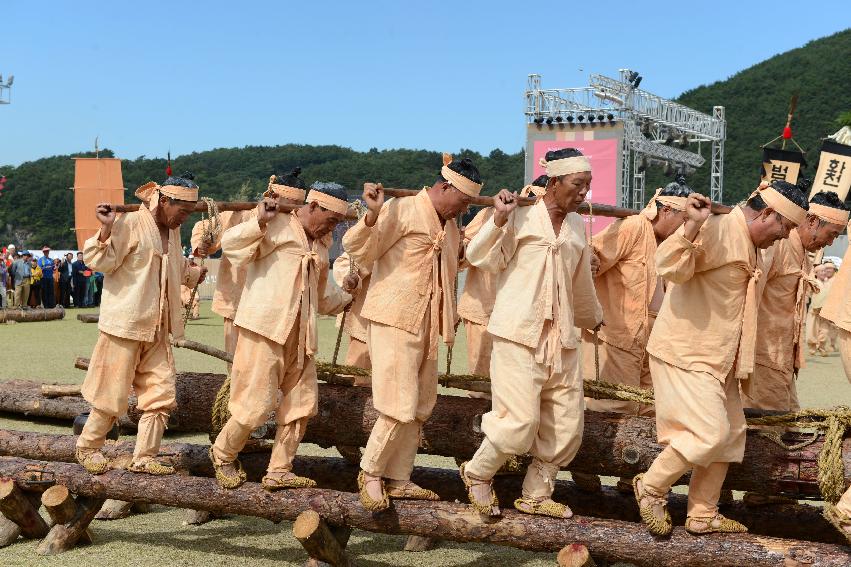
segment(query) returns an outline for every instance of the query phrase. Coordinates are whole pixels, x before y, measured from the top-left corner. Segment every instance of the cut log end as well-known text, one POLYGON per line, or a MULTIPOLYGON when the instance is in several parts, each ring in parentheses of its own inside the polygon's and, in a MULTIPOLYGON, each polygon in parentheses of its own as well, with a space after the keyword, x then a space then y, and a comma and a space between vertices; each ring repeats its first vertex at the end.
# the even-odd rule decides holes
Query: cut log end
POLYGON ((74 509, 73 515, 67 522, 54 524, 47 535, 40 543, 36 551, 42 555, 55 555, 73 549, 78 542, 87 542, 91 541, 87 528, 103 504, 104 499, 81 496, 75 501, 71 499, 74 509))
POLYGON ((37 508, 23 492, 19 489, 11 478, 0 478, 0 511, 3 515, 21 528, 21 535, 27 538, 33 539, 45 537, 49 530, 48 525, 39 514, 37 508))
POLYGON ((17 541, 21 534, 21 530, 19 526, 1 514, 0 515, 0 548, 5 547, 17 541))
POLYGON ((300 514, 295 521, 293 525, 293 536, 301 541, 306 539, 313 535, 318 530, 321 519, 320 515, 311 509, 300 514))
POLYGON ((590 554, 586 546, 581 544, 570 544, 560 550, 557 557, 557 563, 559 567, 596 567, 596 564, 590 554))
POLYGON ((100 510, 94 518, 98 520, 114 520, 127 518, 131 515, 133 507, 133 503, 118 500, 108 499, 104 503, 100 510))
POLYGON ((333 532, 316 511, 312 510, 306 510, 298 515, 293 524, 293 534, 301 543, 310 559, 328 564, 334 567, 349 567, 352 563, 345 551, 345 544, 333 532))

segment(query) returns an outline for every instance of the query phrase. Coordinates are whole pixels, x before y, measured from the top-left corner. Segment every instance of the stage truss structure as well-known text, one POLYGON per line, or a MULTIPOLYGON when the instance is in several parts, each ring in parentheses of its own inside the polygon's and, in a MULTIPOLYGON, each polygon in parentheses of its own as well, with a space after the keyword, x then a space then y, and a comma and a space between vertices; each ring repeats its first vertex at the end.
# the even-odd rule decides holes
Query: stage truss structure
POLYGON ((668 175, 690 175, 707 162, 701 152, 705 144, 710 144, 710 196, 713 201, 723 202, 723 168, 726 125, 723 106, 714 106, 712 116, 638 88, 641 79, 637 72, 621 68, 617 79, 598 74, 590 74, 589 86, 576 88, 541 89, 541 74, 529 74, 525 97, 525 114, 528 124, 556 123, 576 127, 586 124, 623 122, 624 134, 621 143, 621 206, 641 209, 645 203, 645 172, 649 166, 662 166, 668 175))

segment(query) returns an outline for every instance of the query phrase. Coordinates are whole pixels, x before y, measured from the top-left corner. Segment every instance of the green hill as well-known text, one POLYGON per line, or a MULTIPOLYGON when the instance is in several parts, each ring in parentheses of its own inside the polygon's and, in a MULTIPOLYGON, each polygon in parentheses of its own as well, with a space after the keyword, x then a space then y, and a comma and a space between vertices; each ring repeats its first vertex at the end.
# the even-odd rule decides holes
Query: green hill
MULTIPOLYGON (((799 95, 798 112, 792 127, 797 141, 807 150, 811 176, 816 168, 820 138, 838 129, 834 121, 840 113, 851 109, 851 91, 847 87, 851 71, 851 30, 844 31, 776 56, 740 72, 728 79, 688 91, 677 100, 700 111, 711 112, 712 105, 725 105, 728 129, 725 157, 725 203, 738 202, 756 186, 761 155, 760 146, 781 133, 790 98, 794 93, 799 95)), ((273 147, 254 146, 210 150, 175 158, 175 172, 192 171, 205 195, 220 199, 253 198, 264 190, 270 172, 285 172, 301 165, 305 180, 336 180, 356 192, 364 181, 375 180, 395 187, 416 187, 432 182, 440 165, 439 152, 403 149, 361 152, 337 146, 286 145, 273 147)), ((47 243, 56 248, 74 248, 73 219, 73 163, 69 156, 55 156, 0 169, 8 178, 0 203, 0 243, 16 242, 32 248, 47 243)), ((508 154, 498 149, 485 156, 465 150, 456 155, 472 158, 480 167, 488 193, 502 187, 520 188, 523 172, 523 152, 508 154)), ((131 188, 125 202, 133 202, 132 189, 151 179, 162 181, 166 161, 142 157, 123 161, 124 186, 131 188)), ((693 179, 694 186, 705 190, 708 184, 708 164, 693 179)), ((649 188, 665 180, 659 171, 651 171, 649 188)), ((108 150, 101 155, 112 156, 108 150)))
MULTIPOLYGON (((758 185, 761 146, 781 134, 792 94, 799 96, 797 111, 792 126, 795 140, 806 150, 810 167, 803 172, 805 176, 814 177, 821 139, 839 129, 835 121, 840 114, 851 109, 851 90, 848 85, 851 74, 851 29, 808 43, 804 46, 773 57, 738 73, 726 80, 693 89, 682 94, 677 101, 708 114, 715 105, 725 106, 727 126, 724 172, 724 200, 729 203, 736 202, 751 192, 758 185)), ((696 176, 695 185, 701 188, 708 187, 708 173, 702 171, 696 176)))

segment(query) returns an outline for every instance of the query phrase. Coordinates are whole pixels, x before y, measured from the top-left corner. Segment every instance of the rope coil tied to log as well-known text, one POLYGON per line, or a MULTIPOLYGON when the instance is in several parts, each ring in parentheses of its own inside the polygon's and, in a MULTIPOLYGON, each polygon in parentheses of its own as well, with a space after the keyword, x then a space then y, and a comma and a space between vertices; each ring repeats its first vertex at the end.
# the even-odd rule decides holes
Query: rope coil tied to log
MULTIPOLYGON (((218 205, 213 199, 206 197, 202 197, 201 199, 207 208, 206 214, 202 212, 202 226, 204 226, 204 240, 211 246, 222 233, 222 224, 218 205)), ((188 304, 185 307, 183 318, 184 326, 190 318, 194 301, 198 290, 198 285, 196 285, 191 292, 188 304)), ((204 266, 204 258, 200 258, 200 265, 204 266)))

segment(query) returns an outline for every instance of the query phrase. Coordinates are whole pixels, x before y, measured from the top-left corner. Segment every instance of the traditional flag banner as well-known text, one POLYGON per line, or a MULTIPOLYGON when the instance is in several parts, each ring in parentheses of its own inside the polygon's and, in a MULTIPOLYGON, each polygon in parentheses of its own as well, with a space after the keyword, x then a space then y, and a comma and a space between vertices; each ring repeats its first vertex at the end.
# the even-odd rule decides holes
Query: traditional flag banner
POLYGON ((845 200, 851 187, 851 146, 842 144, 829 140, 824 140, 820 155, 818 169, 812 187, 810 196, 822 191, 832 191, 837 193, 840 199, 845 200))
POLYGON ((768 182, 779 180, 785 181, 793 184, 797 183, 801 167, 806 166, 806 162, 802 153, 798 151, 785 150, 776 148, 763 147, 762 180, 768 182))

